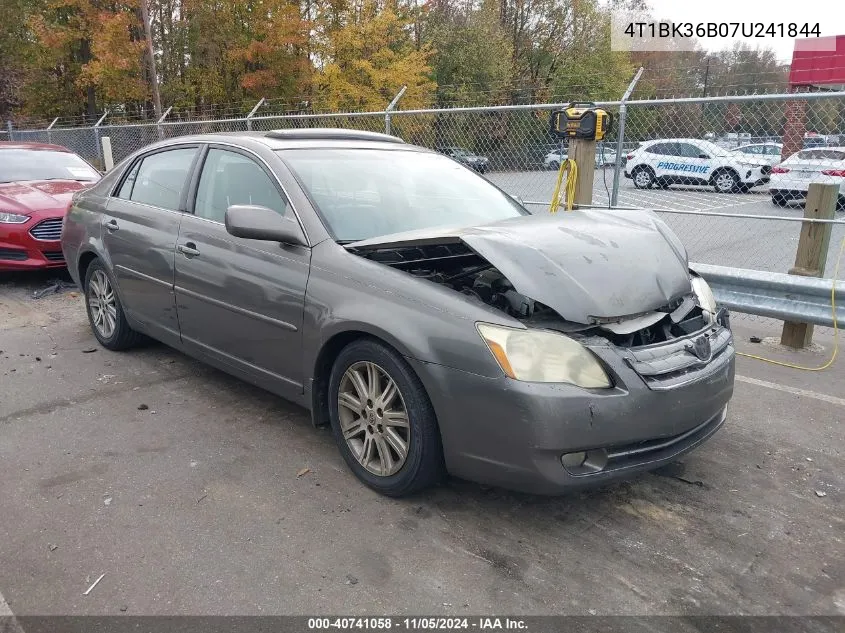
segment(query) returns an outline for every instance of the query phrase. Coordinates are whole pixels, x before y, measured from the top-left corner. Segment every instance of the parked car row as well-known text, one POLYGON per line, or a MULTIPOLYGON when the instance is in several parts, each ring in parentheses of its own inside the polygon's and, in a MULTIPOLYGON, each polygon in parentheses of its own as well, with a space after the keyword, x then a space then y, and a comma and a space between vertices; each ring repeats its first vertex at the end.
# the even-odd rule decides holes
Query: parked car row
POLYGON ((801 150, 782 161, 783 144, 774 142, 753 143, 729 150, 707 140, 687 138, 659 139, 642 142, 638 148, 626 156, 625 177, 632 179, 635 188, 644 189, 654 187, 667 188, 672 185, 712 186, 717 193, 746 192, 757 186, 768 184, 773 204, 785 207, 790 201, 805 199, 810 183, 837 184, 841 188, 837 206, 838 210, 845 210, 845 147, 821 147, 801 150))
MULTIPOLYGON (((597 147, 595 155, 595 162, 594 164, 596 168, 611 167, 615 165, 617 155, 615 150, 610 147, 597 147)), ((558 170, 563 162, 569 158, 567 148, 551 150, 544 158, 543 165, 546 169, 558 170)))
POLYGON ((710 185, 719 193, 729 193, 748 190, 769 181, 771 165, 769 160, 758 155, 727 150, 709 141, 687 138, 661 139, 644 142, 635 150, 627 155, 625 177, 632 179, 636 188, 645 189, 655 186, 666 188, 672 184, 691 185, 710 185))

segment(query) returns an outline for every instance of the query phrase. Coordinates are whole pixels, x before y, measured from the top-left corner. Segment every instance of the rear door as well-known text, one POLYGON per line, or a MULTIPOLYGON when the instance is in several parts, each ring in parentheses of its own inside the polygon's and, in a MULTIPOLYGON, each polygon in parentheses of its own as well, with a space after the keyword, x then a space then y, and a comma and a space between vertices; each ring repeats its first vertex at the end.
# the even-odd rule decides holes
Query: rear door
POLYGON ((191 206, 193 213, 185 215, 179 229, 175 267, 176 273, 175 290, 183 345, 229 369, 247 374, 264 386, 284 396, 292 397, 302 392, 303 383, 301 334, 306 286, 310 262, 310 248, 235 237, 227 232, 224 223, 226 208, 236 204, 263 205, 283 215, 294 213, 273 174, 258 156, 236 147, 211 145, 203 159, 191 206))
POLYGON ((174 252, 180 219, 186 203, 188 177, 199 154, 199 145, 186 145, 162 149, 140 156, 126 173, 108 203, 103 219, 103 244, 115 275, 123 306, 130 320, 157 338, 173 343, 179 341, 179 329, 173 292, 174 272, 174 252))
POLYGON ((702 148, 695 144, 690 142, 675 142, 676 152, 680 156, 678 172, 677 174, 679 181, 685 184, 697 185, 707 181, 711 173, 714 166, 714 160, 717 160, 702 148))

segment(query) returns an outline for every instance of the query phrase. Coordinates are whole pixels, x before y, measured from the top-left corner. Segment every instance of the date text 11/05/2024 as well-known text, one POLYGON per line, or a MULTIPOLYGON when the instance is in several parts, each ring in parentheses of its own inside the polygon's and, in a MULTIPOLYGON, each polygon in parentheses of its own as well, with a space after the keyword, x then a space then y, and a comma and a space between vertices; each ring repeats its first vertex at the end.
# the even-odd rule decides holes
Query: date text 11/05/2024
POLYGON ((632 38, 710 38, 741 37, 746 38, 821 37, 820 23, 810 24, 786 23, 736 22, 726 22, 718 23, 714 22, 700 23, 659 21, 661 22, 629 22, 623 30, 624 34, 632 38))
POLYGON ((490 631, 527 630, 527 626, 524 620, 516 618, 488 616, 480 617, 434 617, 326 617, 308 618, 308 630, 388 630, 392 629, 405 630, 469 630, 490 631))

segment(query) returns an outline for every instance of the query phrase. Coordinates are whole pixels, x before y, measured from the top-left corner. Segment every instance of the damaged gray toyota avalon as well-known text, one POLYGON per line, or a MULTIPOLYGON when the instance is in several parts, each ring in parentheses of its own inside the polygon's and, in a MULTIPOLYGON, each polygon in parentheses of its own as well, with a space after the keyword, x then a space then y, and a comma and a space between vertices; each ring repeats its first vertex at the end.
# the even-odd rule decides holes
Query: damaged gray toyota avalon
POLYGON ((330 424, 341 454, 359 480, 383 494, 399 497, 432 485, 447 473, 474 481, 548 495, 627 476, 668 463, 703 443, 724 423, 734 384, 734 349, 727 311, 718 307, 706 282, 689 269, 686 251, 676 235, 653 212, 618 210, 532 214, 484 178, 451 159, 386 135, 331 128, 183 137, 156 143, 127 157, 94 186, 76 194, 64 224, 61 244, 72 276, 83 289, 92 332, 105 348, 123 351, 148 336, 309 408, 315 425, 330 424))

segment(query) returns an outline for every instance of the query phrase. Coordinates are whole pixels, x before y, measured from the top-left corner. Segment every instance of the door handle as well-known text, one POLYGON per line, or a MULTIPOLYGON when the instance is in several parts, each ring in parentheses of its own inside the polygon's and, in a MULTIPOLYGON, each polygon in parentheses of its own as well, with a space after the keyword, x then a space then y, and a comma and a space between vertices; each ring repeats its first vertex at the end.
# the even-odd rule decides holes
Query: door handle
POLYGON ((200 255, 200 251, 196 249, 196 244, 189 242, 185 244, 181 244, 177 246, 177 250, 188 258, 196 257, 200 255))
POLYGON ((104 224, 105 228, 106 228, 110 231, 115 231, 119 229, 119 226, 115 219, 111 219, 104 224))

